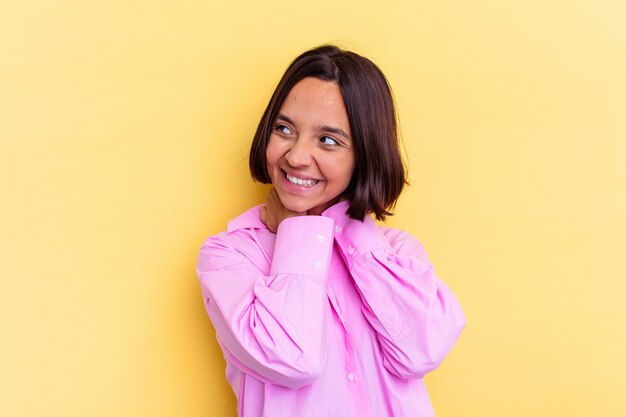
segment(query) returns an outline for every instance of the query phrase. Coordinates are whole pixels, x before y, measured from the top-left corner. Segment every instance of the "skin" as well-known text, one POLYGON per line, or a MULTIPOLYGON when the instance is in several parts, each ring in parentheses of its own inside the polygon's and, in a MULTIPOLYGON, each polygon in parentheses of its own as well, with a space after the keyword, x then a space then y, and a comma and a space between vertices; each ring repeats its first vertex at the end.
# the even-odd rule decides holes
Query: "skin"
POLYGON ((327 208, 341 200, 343 193, 349 184, 355 167, 355 159, 348 116, 340 89, 336 83, 308 77, 296 84, 289 93, 280 109, 277 119, 274 123, 266 151, 267 169, 273 185, 265 204, 261 209, 260 218, 269 229, 276 232, 280 223, 286 218, 305 215, 319 215, 327 208), (289 181, 287 177, 300 179, 301 184, 295 184, 289 181))
POLYGON ((276 233, 279 225, 284 219, 297 216, 307 215, 307 212, 298 212, 287 209, 283 204, 278 196, 276 190, 272 187, 269 193, 264 206, 261 206, 260 211, 260 219, 268 228, 272 232, 276 233))

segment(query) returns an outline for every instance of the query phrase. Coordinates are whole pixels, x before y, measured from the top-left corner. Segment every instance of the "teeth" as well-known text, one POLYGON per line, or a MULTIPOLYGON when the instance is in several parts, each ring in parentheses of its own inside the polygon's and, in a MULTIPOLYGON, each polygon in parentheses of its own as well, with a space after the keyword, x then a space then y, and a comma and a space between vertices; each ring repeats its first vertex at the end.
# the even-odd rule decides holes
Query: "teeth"
POLYGON ((302 186, 309 187, 314 185, 317 184, 318 180, 306 180, 300 179, 296 177, 291 176, 288 174, 286 174, 286 177, 291 183, 296 184, 302 186))

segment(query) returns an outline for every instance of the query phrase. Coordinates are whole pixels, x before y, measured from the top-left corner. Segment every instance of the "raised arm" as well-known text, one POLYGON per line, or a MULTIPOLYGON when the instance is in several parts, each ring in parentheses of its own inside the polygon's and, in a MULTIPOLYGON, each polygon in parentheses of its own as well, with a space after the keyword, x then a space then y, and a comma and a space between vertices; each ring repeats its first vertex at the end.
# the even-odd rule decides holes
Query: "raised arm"
POLYGON ((221 234, 206 240, 200 249, 197 268, 207 312, 211 319, 225 355, 235 366, 263 381, 296 389, 313 381, 322 370, 325 354, 323 329, 328 269, 332 244, 332 219, 319 216, 302 216, 283 220, 278 228, 273 255, 270 264, 259 265, 250 254, 261 251, 251 236, 252 230, 237 230, 230 234, 221 234))
POLYGON ((363 313, 378 335, 384 367, 399 378, 421 378, 439 365, 455 343, 465 325, 465 317, 460 305, 451 291, 435 274, 421 244, 406 232, 390 229, 384 233, 368 216, 364 222, 349 220, 335 237, 363 302, 363 313))

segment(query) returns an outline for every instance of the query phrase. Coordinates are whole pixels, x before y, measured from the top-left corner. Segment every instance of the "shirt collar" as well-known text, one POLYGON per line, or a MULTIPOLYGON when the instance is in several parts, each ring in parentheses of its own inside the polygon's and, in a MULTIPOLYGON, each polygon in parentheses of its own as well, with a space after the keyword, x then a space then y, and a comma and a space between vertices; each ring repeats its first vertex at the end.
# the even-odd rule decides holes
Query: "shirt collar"
POLYGON ((264 223, 260 219, 260 209, 261 205, 259 205, 251 208, 237 217, 230 221, 227 226, 227 233, 230 233, 236 230, 241 229, 247 229, 251 228, 256 229, 265 229, 267 228, 264 223))
MULTIPOLYGON (((260 220, 260 207, 263 205, 259 205, 251 208, 229 222, 227 228, 227 234, 239 229, 267 229, 266 225, 260 220)), ((349 202, 346 200, 338 202, 321 213, 322 216, 333 218, 335 222, 335 224, 343 227, 348 219, 347 210, 349 207, 349 202)))
POLYGON ((346 200, 343 200, 331 206, 321 213, 322 216, 333 218, 336 224, 342 226, 347 222, 348 218, 347 212, 350 203, 346 200))

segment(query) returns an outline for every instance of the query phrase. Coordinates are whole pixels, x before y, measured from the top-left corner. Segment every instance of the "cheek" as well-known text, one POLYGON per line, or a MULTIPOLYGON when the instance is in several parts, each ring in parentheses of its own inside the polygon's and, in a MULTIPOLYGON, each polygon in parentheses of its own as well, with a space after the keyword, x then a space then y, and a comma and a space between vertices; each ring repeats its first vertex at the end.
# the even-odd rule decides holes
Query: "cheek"
POLYGON ((342 167, 341 172, 338 173, 338 177, 340 182, 341 182, 344 189, 348 186, 353 175, 355 170, 355 163, 352 157, 348 159, 338 166, 342 167))
POLYGON ((266 160, 266 166, 268 174, 273 183, 279 179, 280 173, 279 165, 289 151, 290 147, 289 142, 279 137, 275 137, 272 134, 269 139, 265 154, 266 160))
POLYGON ((271 180, 274 181, 274 177, 276 168, 279 158, 279 153, 275 146, 273 146, 271 140, 266 150, 266 168, 271 180))
POLYGON ((275 183, 275 179, 276 175, 275 170, 275 165, 269 162, 271 161, 268 158, 267 165, 267 170, 270 181, 273 185, 275 183))

